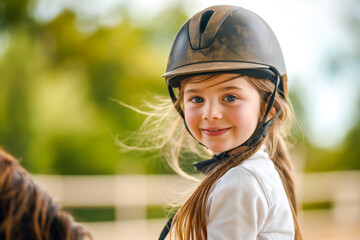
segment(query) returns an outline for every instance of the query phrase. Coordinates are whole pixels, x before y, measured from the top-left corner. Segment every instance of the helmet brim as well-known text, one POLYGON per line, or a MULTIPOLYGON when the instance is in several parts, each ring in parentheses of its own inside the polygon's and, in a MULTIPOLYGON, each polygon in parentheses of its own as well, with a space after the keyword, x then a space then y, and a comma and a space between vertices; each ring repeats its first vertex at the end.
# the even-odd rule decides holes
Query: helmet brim
POLYGON ((177 87, 179 83, 171 83, 171 79, 178 76, 198 74, 204 73, 215 72, 221 72, 241 70, 248 69, 269 69, 269 66, 255 63, 243 62, 200 62, 202 63, 197 63, 180 67, 173 70, 169 71, 162 75, 162 77, 165 77, 167 84, 173 87, 177 87))

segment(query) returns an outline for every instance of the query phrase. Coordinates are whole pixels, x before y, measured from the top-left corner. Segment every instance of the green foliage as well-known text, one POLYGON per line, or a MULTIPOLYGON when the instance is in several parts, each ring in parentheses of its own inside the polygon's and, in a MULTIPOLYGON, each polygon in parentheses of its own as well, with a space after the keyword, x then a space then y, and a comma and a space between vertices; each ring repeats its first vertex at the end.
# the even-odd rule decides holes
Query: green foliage
POLYGON ((31 25, 33 23, 33 19, 30 18, 27 13, 28 9, 28 6, 31 1, 29 0, 19 0, 15 1, 9 0, 2 0, 0 3, 0 29, 3 30, 4 28, 8 29, 15 28, 15 29, 19 27, 19 25, 23 25, 25 22, 27 25, 31 25))
POLYGON ((156 153, 120 153, 119 148, 115 143, 116 134, 124 135, 131 130, 135 130, 142 124, 139 116, 116 103, 113 99, 117 99, 133 105, 140 105, 147 92, 153 92, 165 94, 164 81, 160 76, 165 70, 167 56, 175 31, 187 17, 179 6, 166 11, 161 17, 145 24, 136 26, 126 13, 119 10, 124 17, 121 23, 110 28, 101 27, 91 33, 85 33, 78 28, 78 16, 73 12, 66 10, 50 22, 37 22, 28 15, 29 1, 5 1, 0 6, 3 28, 1 34, 9 36, 10 42, 0 61, 0 69, 2 76, 0 83, 0 146, 21 159, 23 165, 32 173, 71 174, 81 174, 148 173, 169 172, 156 153))

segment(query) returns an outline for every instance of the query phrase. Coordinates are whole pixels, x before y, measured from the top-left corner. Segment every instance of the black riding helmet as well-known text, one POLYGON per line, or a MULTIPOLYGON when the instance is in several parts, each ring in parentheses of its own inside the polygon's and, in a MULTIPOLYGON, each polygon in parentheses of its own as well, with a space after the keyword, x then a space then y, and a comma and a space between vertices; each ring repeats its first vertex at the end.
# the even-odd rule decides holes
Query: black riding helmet
MULTIPOLYGON (((182 80, 194 75, 213 73, 237 73, 241 74, 269 80, 275 83, 275 89, 269 103, 263 120, 253 134, 261 136, 253 136, 244 144, 249 146, 256 140, 262 140, 273 121, 266 123, 265 121, 274 101, 276 92, 285 99, 287 98, 287 81, 285 64, 280 46, 272 30, 264 20, 254 13, 250 11, 240 7, 225 5, 218 5, 209 7, 191 17, 181 28, 177 34, 172 47, 168 61, 166 73, 162 75, 165 79, 173 102, 177 100, 172 88, 178 88, 182 80)), ((179 108, 178 112, 184 118, 183 110, 179 108)))
POLYGON ((285 64, 280 46, 272 30, 264 20, 254 13, 241 7, 222 5, 207 8, 191 17, 180 29, 174 41, 170 54, 167 66, 166 73, 162 75, 166 79, 166 83, 172 87, 178 87, 181 81, 189 75, 213 72, 221 72, 236 71, 245 73, 240 70, 250 70, 248 74, 262 78, 272 78, 276 79, 276 75, 280 76, 279 92, 282 97, 286 99, 287 93, 287 81, 285 64))

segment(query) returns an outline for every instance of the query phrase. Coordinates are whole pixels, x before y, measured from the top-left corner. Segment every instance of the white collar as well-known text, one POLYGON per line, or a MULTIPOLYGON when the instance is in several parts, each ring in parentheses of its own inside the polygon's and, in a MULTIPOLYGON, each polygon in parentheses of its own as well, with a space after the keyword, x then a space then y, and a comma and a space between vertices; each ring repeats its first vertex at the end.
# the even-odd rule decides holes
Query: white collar
POLYGON ((255 159, 269 159, 269 153, 268 155, 267 150, 265 144, 262 144, 260 148, 249 158, 249 160, 252 159, 252 160, 255 159))

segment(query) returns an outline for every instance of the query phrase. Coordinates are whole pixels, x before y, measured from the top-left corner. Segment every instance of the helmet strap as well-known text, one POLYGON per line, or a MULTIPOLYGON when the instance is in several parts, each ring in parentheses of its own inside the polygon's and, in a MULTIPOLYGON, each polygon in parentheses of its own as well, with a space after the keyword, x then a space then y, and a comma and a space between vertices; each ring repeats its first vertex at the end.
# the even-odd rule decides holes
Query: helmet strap
POLYGON ((183 112, 180 106, 181 105, 177 106, 176 107, 176 103, 178 99, 177 98, 175 95, 175 94, 172 87, 170 86, 168 86, 168 91, 171 99, 173 103, 175 108, 180 115, 184 120, 185 122, 185 117, 183 112))
POLYGON ((279 110, 274 117, 267 121, 268 116, 273 106, 275 101, 275 97, 278 90, 278 87, 280 82, 280 78, 278 74, 277 73, 277 77, 274 90, 271 96, 266 110, 263 118, 254 132, 250 138, 241 145, 238 147, 243 146, 250 146, 259 143, 266 136, 269 129, 272 124, 273 124, 274 120, 280 116, 282 112, 280 108, 279 110))

